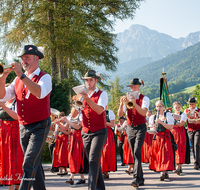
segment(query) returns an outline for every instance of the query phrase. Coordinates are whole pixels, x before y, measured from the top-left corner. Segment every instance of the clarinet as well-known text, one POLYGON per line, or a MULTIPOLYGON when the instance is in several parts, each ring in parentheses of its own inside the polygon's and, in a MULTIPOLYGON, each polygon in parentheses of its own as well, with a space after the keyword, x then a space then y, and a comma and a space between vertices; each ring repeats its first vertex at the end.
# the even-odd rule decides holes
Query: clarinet
MULTIPOLYGON (((159 113, 160 111, 158 109, 157 113, 157 117, 155 118, 159 119, 159 113)), ((156 140, 156 133, 154 133, 154 135, 153 140, 156 140)), ((158 125, 156 122, 156 130, 157 132, 158 125)))

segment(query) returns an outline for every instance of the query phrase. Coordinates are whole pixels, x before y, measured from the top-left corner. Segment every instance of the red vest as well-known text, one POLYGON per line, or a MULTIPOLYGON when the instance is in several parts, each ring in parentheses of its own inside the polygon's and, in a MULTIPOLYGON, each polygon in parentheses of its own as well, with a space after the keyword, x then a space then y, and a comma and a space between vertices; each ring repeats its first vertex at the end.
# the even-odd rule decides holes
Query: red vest
MULTIPOLYGON (((133 109, 128 109, 127 107, 127 124, 131 126, 133 125, 134 126, 139 125, 145 123, 146 123, 146 116, 143 116, 139 114, 135 108, 133 109)), ((142 103, 144 95, 140 94, 139 99, 136 100, 136 102, 141 108, 142 104, 142 103)))
MULTIPOLYGON (((196 124, 188 123, 188 119, 187 122, 187 126, 189 131, 195 131, 200 129, 200 124, 196 124)), ((186 115, 189 111, 189 110, 187 107, 186 111, 186 115)), ((200 110, 198 107, 197 110, 194 111, 197 111, 199 114, 200 110)), ((193 119, 195 118, 190 118, 193 119)))
MULTIPOLYGON (((23 125, 31 124, 32 123, 43 120, 49 117, 51 113, 50 110, 50 93, 44 98, 43 99, 39 99, 35 96, 30 93, 29 98, 27 99, 25 98, 28 91, 28 87, 24 88, 24 83, 20 80, 19 76, 16 80, 15 85, 15 92, 17 104, 17 111, 19 123, 23 125)), ((39 76, 35 75, 31 80, 36 83, 38 83, 38 82, 42 76, 46 74, 45 72, 41 71, 40 72, 39 76)))
MULTIPOLYGON (((95 112, 87 103, 84 99, 83 101, 85 107, 82 111, 82 118, 83 128, 82 128, 84 132, 88 133, 89 129, 91 132, 95 132, 104 128, 105 128, 106 124, 106 110, 101 113, 100 115, 95 112)), ((100 96, 102 92, 102 91, 99 90, 99 91, 93 94, 90 99, 97 104, 100 96)))

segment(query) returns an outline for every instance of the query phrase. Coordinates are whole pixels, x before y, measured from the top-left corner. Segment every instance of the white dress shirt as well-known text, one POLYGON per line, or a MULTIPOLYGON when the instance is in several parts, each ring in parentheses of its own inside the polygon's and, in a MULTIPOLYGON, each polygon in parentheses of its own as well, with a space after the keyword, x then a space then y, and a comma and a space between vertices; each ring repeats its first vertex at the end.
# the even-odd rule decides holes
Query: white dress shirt
MULTIPOLYGON (((167 120, 167 124, 172 125, 174 125, 174 119, 171 113, 170 112, 166 112, 166 118, 163 120, 162 120, 165 124, 167 120)), ((149 118, 149 127, 152 128, 153 128, 154 123, 155 125, 154 119, 155 115, 151 115, 149 118)), ((164 117, 164 113, 163 111, 163 115, 164 117)))
MULTIPOLYGON (((102 92, 98 100, 97 105, 102 106, 104 109, 105 110, 108 103, 108 97, 107 92, 103 91, 102 92)), ((88 97, 91 98, 91 97, 96 91, 96 94, 99 90, 96 86, 95 90, 89 95, 88 93, 88 97)))
MULTIPOLYGON (((40 98, 37 97, 38 99, 42 99, 48 95, 51 91, 52 89, 52 85, 51 76, 49 74, 44 74, 46 75, 43 75, 40 79, 38 83, 39 86, 40 84, 41 89, 41 93, 40 98)), ((11 99, 15 98, 15 84, 17 77, 16 77, 11 84, 7 87, 6 88, 6 94, 3 99, 0 99, 0 101, 5 102, 11 99)), ((27 76, 30 80, 36 75, 40 76, 39 75, 40 71, 39 66, 31 75, 27 76)), ((26 97, 24 98, 28 99, 30 95, 30 91, 28 91, 26 97)), ((25 74, 27 74, 26 71, 25 74)))

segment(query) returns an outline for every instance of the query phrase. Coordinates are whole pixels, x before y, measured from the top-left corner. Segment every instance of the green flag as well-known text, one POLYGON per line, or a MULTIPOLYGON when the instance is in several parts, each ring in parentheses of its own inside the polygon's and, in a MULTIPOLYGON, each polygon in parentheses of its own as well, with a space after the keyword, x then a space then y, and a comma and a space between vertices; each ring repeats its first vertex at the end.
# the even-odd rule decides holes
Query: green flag
POLYGON ((171 109, 172 107, 170 99, 169 94, 167 83, 167 80, 165 76, 164 75, 161 79, 160 77, 160 101, 161 99, 164 103, 166 109, 171 109))

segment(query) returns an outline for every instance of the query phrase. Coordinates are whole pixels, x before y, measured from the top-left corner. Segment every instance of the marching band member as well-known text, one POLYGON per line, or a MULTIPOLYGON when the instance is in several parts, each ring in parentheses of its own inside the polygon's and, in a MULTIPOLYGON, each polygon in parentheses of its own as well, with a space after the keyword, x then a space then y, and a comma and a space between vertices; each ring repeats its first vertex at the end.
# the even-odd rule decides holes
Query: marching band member
POLYGON ((163 180, 169 178, 168 171, 173 171, 174 169, 174 155, 171 140, 171 136, 170 132, 173 128, 173 126, 174 120, 170 112, 164 112, 165 107, 163 101, 159 100, 158 100, 155 105, 156 105, 156 109, 159 114, 156 116, 157 115, 152 115, 149 120, 149 124, 151 128, 152 127, 157 128, 156 140, 152 140, 152 151, 149 164, 149 169, 158 172, 162 172, 160 178, 161 181, 165 181, 163 180), (158 127, 155 127, 157 123, 158 127))
MULTIPOLYGON (((149 163, 149 161, 151 154, 151 148, 153 136, 153 134, 148 134, 150 133, 146 132, 145 138, 142 148, 142 162, 145 163, 149 163)), ((148 129, 149 123, 149 118, 152 114, 152 111, 150 110, 148 110, 146 116, 147 123, 146 124, 148 129)))
POLYGON ((11 99, 16 98, 17 106, 17 112, 20 130, 20 140, 23 152, 24 152, 23 171, 23 176, 20 185, 20 190, 29 190, 33 186, 34 189, 41 190, 45 190, 44 175, 42 166, 40 160, 42 153, 50 127, 51 123, 50 114, 51 114, 50 107, 50 93, 52 89, 52 84, 50 75, 44 72, 39 69, 39 60, 45 56, 38 49, 36 46, 30 45, 26 45, 21 55, 19 56, 22 60, 21 64, 14 62, 11 63, 12 67, 4 71, 4 75, 0 79, 0 101, 5 102, 11 99), (8 75, 11 71, 15 71, 16 77, 14 80, 9 86, 5 88, 5 82, 8 75), (24 74, 21 68, 22 64, 22 66, 25 71, 24 74))
POLYGON ((125 164, 123 160, 123 148, 125 135, 122 131, 122 126, 125 120, 125 117, 123 116, 121 117, 119 117, 119 122, 115 127, 115 133, 117 136, 117 143, 119 150, 121 161, 121 166, 125 166, 125 164), (117 131, 119 131, 119 135, 118 133, 117 131))
POLYGON ((15 102, 17 102, 13 99, 8 101, 4 104, 4 102, 0 102, 0 107, 3 107, 0 111, 0 151, 1 149, 0 158, 0 184, 3 185, 8 185, 8 190, 13 190, 14 185, 15 185, 15 189, 18 189, 20 184, 23 172, 22 169, 23 158, 23 154, 20 143, 19 130, 19 124, 17 119, 17 114, 15 111, 15 102))
POLYGON ((200 145, 199 147, 200 141, 200 123, 199 121, 195 121, 192 123, 188 122, 188 119, 196 119, 200 118, 200 109, 196 107, 197 102, 195 97, 190 97, 188 101, 189 107, 183 112, 187 114, 187 121, 188 135, 190 139, 192 145, 192 149, 194 160, 194 169, 197 170, 198 170, 200 166, 199 159, 199 151, 200 145))
POLYGON ((131 171, 131 168, 133 171, 134 167, 134 162, 132 152, 130 147, 129 144, 126 132, 123 133, 125 134, 124 145, 123 157, 123 161, 127 166, 128 164, 128 169, 124 171, 129 175, 134 172, 131 171))
POLYGON ((82 114, 80 114, 74 119, 76 120, 71 121, 66 117, 64 117, 64 120, 67 124, 69 128, 69 131, 71 131, 70 139, 69 144, 69 153, 68 158, 69 162, 69 166, 71 174, 70 179, 64 182, 71 185, 75 184, 74 183, 74 175, 78 173, 80 174, 81 178, 76 184, 76 185, 85 184, 85 179, 84 174, 87 174, 89 169, 89 165, 87 157, 86 157, 83 145, 83 141, 81 136, 82 124, 82 114))
MULTIPOLYGON (((80 93, 83 98, 83 103, 85 106, 82 112, 83 118, 82 122, 83 126, 81 134, 82 136, 84 149, 87 157, 89 161, 89 167, 88 188, 94 190, 99 189, 104 190, 105 186, 102 174, 102 170, 100 164, 100 159, 103 147, 105 143, 107 136, 108 132, 106 126, 106 108, 108 101, 108 96, 106 92, 100 90, 96 87, 97 81, 100 78, 94 70, 88 70, 84 77, 81 79, 85 80, 85 84, 89 92, 88 93, 84 92, 80 93)), ((78 111, 73 107, 71 114, 73 118, 78 115, 78 111)))
POLYGON ((102 151, 101 158, 100 163, 101 161, 101 166, 103 174, 104 179, 109 179, 109 175, 108 172, 113 171, 117 171, 116 154, 115 142, 114 133, 112 128, 114 128, 115 124, 115 116, 113 111, 111 110, 106 110, 106 126, 108 131, 108 135, 102 151))
POLYGON ((178 146, 178 150, 175 153, 175 163, 177 164, 177 168, 175 171, 176 174, 179 175, 182 173, 182 164, 186 163, 185 162, 186 146, 186 132, 184 126, 185 123, 187 119, 187 115, 186 114, 181 112, 181 103, 177 101, 173 103, 173 107, 176 115, 180 115, 181 116, 180 120, 178 117, 177 120, 175 116, 174 115, 174 120, 175 120, 173 128, 171 131, 171 132, 174 137, 175 141, 178 146))
MULTIPOLYGON (((59 172, 56 174, 61 176, 66 175, 68 174, 67 167, 69 166, 68 157, 68 147, 69 137, 70 131, 67 129, 69 129, 63 121, 59 122, 56 122, 56 126, 55 133, 58 133, 56 139, 55 146, 53 154, 53 168, 59 168, 59 172), (64 174, 62 171, 64 168, 64 174)), ((58 119, 65 116, 65 114, 64 112, 60 112, 58 115, 58 119)))
POLYGON ((142 148, 143 143, 145 138, 146 130, 146 113, 149 107, 150 99, 139 92, 142 83, 144 85, 143 81, 140 79, 136 78, 132 78, 129 85, 128 85, 131 89, 131 91, 137 91, 139 94, 139 99, 137 99, 133 96, 132 95, 129 101, 133 102, 134 108, 132 109, 127 109, 125 104, 124 103, 126 99, 126 96, 121 97, 120 102, 120 104, 118 112, 118 116, 121 117, 127 110, 127 124, 128 122, 127 131, 127 135, 130 147, 133 155, 134 161, 133 181, 132 181, 131 185, 137 187, 140 185, 144 185, 144 181, 143 174, 141 158, 142 148))

